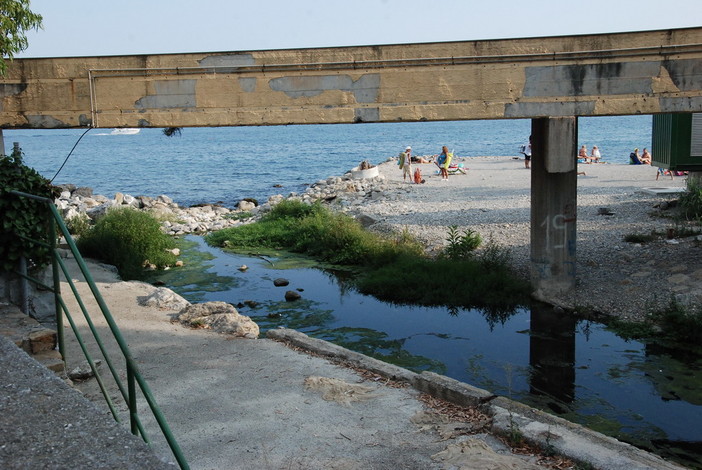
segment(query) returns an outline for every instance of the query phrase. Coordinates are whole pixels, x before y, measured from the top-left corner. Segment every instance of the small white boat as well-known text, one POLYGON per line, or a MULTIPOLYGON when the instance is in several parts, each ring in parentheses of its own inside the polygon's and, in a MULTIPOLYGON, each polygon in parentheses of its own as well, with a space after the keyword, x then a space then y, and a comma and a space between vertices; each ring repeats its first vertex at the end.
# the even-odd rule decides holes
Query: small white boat
POLYGON ((140 130, 139 128, 116 128, 111 131, 110 135, 130 135, 137 134, 141 131, 140 130))

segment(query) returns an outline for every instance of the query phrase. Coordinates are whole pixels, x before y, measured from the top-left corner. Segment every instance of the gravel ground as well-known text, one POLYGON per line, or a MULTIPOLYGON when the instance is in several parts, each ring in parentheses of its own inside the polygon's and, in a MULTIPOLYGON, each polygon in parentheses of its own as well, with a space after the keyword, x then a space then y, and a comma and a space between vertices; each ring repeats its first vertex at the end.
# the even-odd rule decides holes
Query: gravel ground
MULTIPOLYGON (((581 309, 588 308, 600 313, 630 320, 642 320, 651 309, 667 306, 673 297, 684 303, 700 303, 702 291, 698 286, 702 277, 702 251, 698 237, 672 238, 663 237, 651 243, 637 244, 624 242, 624 236, 631 234, 667 233, 668 229, 679 229, 674 220, 675 210, 668 207, 677 200, 678 193, 650 194, 645 188, 685 188, 685 177, 655 179, 657 168, 609 164, 580 164, 577 171, 586 173, 578 176, 577 267, 577 287, 563 303, 581 309), (609 215, 601 214, 606 208, 609 215)), ((451 175, 448 181, 442 181, 433 164, 418 165, 426 182, 418 185, 403 182, 401 172, 393 161, 380 164, 380 174, 386 178, 383 197, 367 198, 365 204, 347 209, 353 213, 361 213, 375 220, 372 228, 381 231, 406 230, 426 243, 431 252, 445 246, 448 227, 452 225, 476 231, 485 239, 491 237, 500 245, 510 248, 515 271, 529 277, 530 199, 530 170, 524 168, 523 162, 509 157, 475 157, 465 159, 464 163, 469 169, 465 175, 451 175)))

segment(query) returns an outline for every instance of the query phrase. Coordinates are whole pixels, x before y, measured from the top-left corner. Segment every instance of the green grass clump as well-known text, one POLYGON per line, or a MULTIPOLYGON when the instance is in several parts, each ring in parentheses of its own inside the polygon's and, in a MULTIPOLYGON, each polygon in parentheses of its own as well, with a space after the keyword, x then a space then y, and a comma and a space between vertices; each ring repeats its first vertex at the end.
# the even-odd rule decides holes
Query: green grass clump
POLYGON ((403 253, 419 255, 422 251, 421 246, 407 236, 402 236, 397 239, 383 238, 365 231, 357 221, 347 215, 330 211, 318 204, 309 205, 298 201, 287 200, 278 204, 257 223, 225 229, 208 235, 205 239, 210 246, 233 247, 240 249, 260 248, 282 249, 305 254, 327 263, 355 266, 370 266, 386 263, 403 253))
POLYGON ((662 312, 656 315, 655 321, 662 330, 662 335, 677 342, 699 345, 702 340, 702 308, 687 307, 675 302, 671 302, 670 306, 662 312))
POLYGON ((625 242, 643 244, 653 242, 658 238, 653 234, 643 234, 633 233, 625 235, 624 240, 625 242))
POLYGON ((169 250, 175 248, 175 241, 160 230, 160 224, 154 217, 146 213, 127 208, 119 208, 108 211, 106 215, 99 219, 93 227, 83 233, 77 241, 78 248, 84 256, 100 259, 117 267, 121 277, 126 280, 144 278, 144 265, 149 262, 160 268, 173 265, 176 261, 175 256, 169 250))
POLYGON ((678 203, 682 213, 682 216, 688 220, 698 220, 702 218, 702 186, 693 180, 688 179, 686 191, 681 194, 679 198, 678 203))
POLYGON ((457 261, 446 259, 431 259, 424 257, 416 257, 402 256, 392 263, 366 273, 357 281, 358 288, 363 293, 373 295, 382 300, 401 303, 413 303, 430 306, 482 307, 489 306, 493 307, 523 305, 528 294, 528 284, 512 275, 506 266, 500 267, 490 267, 481 259, 457 261))
POLYGON ((689 346, 701 352, 699 346, 702 341, 702 306, 686 306, 672 299, 667 308, 649 314, 645 322, 626 322, 615 319, 607 321, 608 328, 626 340, 638 340, 666 345, 689 346))
POLYGON ((396 237, 385 237, 364 230, 360 224, 349 216, 328 210, 319 204, 308 205, 298 201, 287 200, 280 203, 257 223, 222 230, 208 235, 205 240, 209 245, 244 250, 258 248, 281 249, 305 254, 327 263, 365 268, 354 282, 360 291, 386 301, 427 305, 442 305, 466 307, 489 305, 524 305, 528 296, 528 283, 511 275, 508 265, 509 257, 507 251, 490 242, 479 252, 475 251, 483 240, 475 232, 467 231, 460 235, 455 227, 449 230, 449 246, 443 255, 433 260, 424 255, 423 247, 406 232, 396 237))

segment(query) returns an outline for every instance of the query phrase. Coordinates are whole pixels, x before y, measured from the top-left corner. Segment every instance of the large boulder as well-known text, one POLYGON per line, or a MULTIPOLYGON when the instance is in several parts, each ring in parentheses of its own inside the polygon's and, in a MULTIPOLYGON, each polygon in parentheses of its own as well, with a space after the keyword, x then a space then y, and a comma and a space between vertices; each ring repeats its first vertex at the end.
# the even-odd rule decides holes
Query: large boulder
POLYGON ((250 201, 243 200, 238 203, 238 206, 239 210, 243 211, 248 212, 252 211, 256 206, 256 204, 250 201))
POLYGON ((150 307, 155 307, 163 310, 180 311, 190 305, 192 305, 186 299, 169 289, 161 287, 157 289, 151 294, 147 296, 141 296, 137 298, 139 305, 150 307))
POLYGON ((188 326, 198 328, 207 328, 218 332, 246 338, 255 339, 259 337, 259 326, 247 316, 240 315, 234 306, 225 302, 217 301, 196 304, 192 304, 182 309, 178 315, 177 320, 182 323, 188 326))

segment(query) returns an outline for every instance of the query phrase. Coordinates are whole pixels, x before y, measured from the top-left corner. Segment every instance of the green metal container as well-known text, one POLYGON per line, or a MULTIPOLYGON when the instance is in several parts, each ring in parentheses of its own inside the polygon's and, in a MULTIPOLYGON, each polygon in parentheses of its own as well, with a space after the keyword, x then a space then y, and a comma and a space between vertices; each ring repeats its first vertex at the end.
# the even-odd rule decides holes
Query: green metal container
POLYGON ((702 114, 682 113, 664 114, 653 115, 652 150, 652 165, 675 171, 702 171, 702 114))

